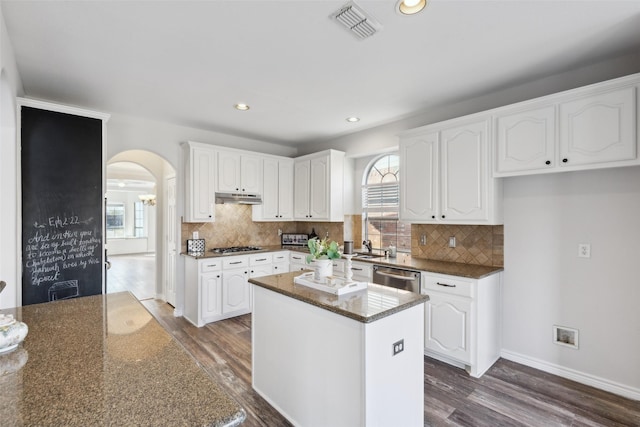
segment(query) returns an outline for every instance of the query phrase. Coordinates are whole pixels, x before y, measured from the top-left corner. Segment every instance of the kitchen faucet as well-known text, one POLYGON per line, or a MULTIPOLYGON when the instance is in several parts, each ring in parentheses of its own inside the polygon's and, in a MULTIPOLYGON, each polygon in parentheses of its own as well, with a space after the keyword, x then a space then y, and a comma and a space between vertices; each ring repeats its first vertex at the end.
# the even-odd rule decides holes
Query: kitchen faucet
POLYGON ((365 240, 364 239, 363 244, 367 249, 370 254, 372 251, 372 244, 371 240, 365 240))

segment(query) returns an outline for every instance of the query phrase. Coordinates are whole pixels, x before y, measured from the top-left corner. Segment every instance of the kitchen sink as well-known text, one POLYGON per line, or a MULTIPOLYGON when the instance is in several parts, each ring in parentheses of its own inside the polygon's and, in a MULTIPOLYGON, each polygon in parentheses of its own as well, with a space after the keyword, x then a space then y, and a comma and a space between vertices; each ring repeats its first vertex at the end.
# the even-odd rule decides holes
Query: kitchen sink
POLYGON ((365 253, 360 253, 356 252, 353 258, 363 259, 382 258, 385 256, 383 254, 365 253))

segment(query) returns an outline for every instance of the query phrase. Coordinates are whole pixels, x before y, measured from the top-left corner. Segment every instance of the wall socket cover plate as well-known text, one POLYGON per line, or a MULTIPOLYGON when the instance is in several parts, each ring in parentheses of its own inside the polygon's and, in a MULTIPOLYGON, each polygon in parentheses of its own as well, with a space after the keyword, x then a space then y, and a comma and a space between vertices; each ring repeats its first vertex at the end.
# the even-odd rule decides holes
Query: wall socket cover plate
POLYGON ((581 243, 579 244, 578 245, 578 257, 585 258, 590 258, 590 244, 588 243, 581 243))

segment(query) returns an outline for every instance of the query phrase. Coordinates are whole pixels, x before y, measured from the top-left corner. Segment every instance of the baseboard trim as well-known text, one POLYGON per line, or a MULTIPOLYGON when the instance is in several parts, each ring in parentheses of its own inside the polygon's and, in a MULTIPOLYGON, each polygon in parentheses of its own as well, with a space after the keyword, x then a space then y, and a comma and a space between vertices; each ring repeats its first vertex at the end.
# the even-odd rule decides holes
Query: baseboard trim
POLYGON ((609 392, 634 400, 640 401, 640 389, 635 388, 599 377, 534 358, 521 354, 502 349, 501 353, 501 357, 508 360, 546 372, 609 392))

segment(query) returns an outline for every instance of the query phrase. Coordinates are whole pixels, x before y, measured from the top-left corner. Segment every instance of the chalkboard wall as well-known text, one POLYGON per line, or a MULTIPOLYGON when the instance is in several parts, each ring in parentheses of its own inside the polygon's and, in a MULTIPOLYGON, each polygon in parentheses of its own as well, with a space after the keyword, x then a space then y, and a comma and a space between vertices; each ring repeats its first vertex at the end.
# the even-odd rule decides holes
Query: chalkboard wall
POLYGON ((24 305, 102 293, 103 251, 103 231, 102 216, 104 197, 102 186, 102 125, 103 120, 23 106, 21 110, 22 241, 22 301, 24 305))

